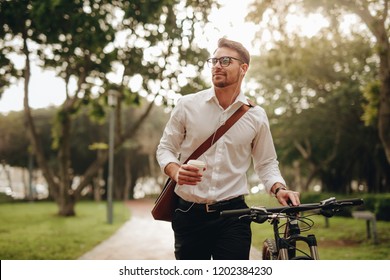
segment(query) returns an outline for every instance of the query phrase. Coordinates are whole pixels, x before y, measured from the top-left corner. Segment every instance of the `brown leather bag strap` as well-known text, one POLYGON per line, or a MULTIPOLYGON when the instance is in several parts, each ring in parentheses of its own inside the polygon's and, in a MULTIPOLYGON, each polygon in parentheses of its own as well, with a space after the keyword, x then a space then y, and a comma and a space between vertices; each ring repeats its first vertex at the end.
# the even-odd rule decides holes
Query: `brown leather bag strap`
POLYGON ((233 124, 237 122, 250 108, 255 106, 255 105, 252 101, 248 100, 249 105, 244 104, 239 107, 227 121, 218 128, 215 133, 214 133, 199 146, 189 157, 184 163, 187 163, 189 160, 198 158, 209 148, 224 134, 233 126, 233 124))

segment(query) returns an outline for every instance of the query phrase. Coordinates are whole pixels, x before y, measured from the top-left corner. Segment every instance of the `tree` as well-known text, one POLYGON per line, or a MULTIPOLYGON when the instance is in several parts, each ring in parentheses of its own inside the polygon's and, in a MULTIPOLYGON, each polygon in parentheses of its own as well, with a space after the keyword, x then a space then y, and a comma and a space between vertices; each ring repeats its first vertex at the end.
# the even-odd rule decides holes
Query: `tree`
MULTIPOLYGON (((281 157, 281 161, 297 166, 305 175, 308 181, 301 183, 305 191, 315 177, 322 181, 324 189, 329 191, 346 192, 351 191, 351 182, 355 180, 368 184, 370 191, 389 190, 389 165, 383 160, 384 150, 380 148, 379 138, 371 135, 379 135, 374 127, 365 127, 361 117, 363 113, 362 106, 363 101, 362 85, 376 78, 376 65, 369 40, 362 34, 353 32, 344 38, 337 28, 324 29, 314 36, 307 37, 297 33, 287 32, 286 16, 281 16, 280 21, 269 29, 277 36, 269 50, 253 60, 251 75, 260 85, 260 93, 273 125, 275 142, 281 157)), ((277 5, 277 12, 281 12, 277 5)))
MULTIPOLYGON (((72 188, 73 180, 70 139, 73 117, 86 105, 97 119, 105 116, 108 90, 113 90, 117 92, 120 101, 116 109, 117 115, 121 117, 121 102, 133 103, 140 102, 139 94, 151 93, 154 101, 159 96, 167 97, 170 92, 180 89, 179 82, 174 76, 183 75, 179 69, 184 66, 191 67, 196 71, 203 63, 206 52, 193 43, 194 30, 204 22, 213 1, 111 1, 99 0, 89 1, 49 0, 39 1, 19 0, 0 2, 0 21, 2 28, 0 32, 3 43, 22 42, 22 44, 14 45, 10 51, 23 54, 25 58, 25 65, 23 73, 24 87, 24 110, 31 144, 38 163, 49 186, 50 194, 59 205, 59 215, 66 216, 75 215, 74 206, 82 191, 90 182, 108 158, 105 151, 90 164, 76 188, 72 188), (32 59, 41 63, 42 67, 55 70, 58 76, 64 79, 66 86, 66 99, 58 113, 56 123, 53 129, 53 145, 58 151, 58 165, 54 168, 48 165, 29 105, 29 85, 32 59), (120 82, 113 82, 108 77, 117 75, 119 71, 120 82), (156 50, 147 57, 146 50, 156 50), (125 40, 121 42, 118 38, 125 36, 125 40), (134 84, 139 82, 140 86, 135 87, 134 84), (75 87, 72 91, 72 83, 75 87)), ((117 116, 116 150, 129 138, 133 136, 151 111, 153 101, 127 135, 121 133, 121 118, 117 116)), ((197 79, 187 84, 197 87, 197 79)))
MULTIPOLYGON (((365 0, 360 1, 348 0, 333 0, 329 1, 319 0, 315 1, 309 0, 305 0, 301 2, 308 12, 317 11, 322 11, 322 14, 327 14, 333 24, 342 22, 344 13, 353 13, 359 17, 374 38, 375 50, 379 60, 378 71, 378 79, 380 82, 380 89, 378 95, 377 125, 380 139, 385 150, 387 161, 390 165, 390 45, 389 40, 390 36, 389 13, 389 5, 388 0, 379 0, 375 1, 365 0)), ((278 20, 282 25, 287 23, 282 19, 291 11, 295 1, 287 1, 283 2, 270 0, 259 0, 254 2, 250 18, 260 20, 267 9, 278 10, 278 20)), ((334 24, 332 27, 337 28, 334 24)))
MULTIPOLYGON (((159 169, 156 164, 155 154, 157 145, 168 117, 162 106, 156 106, 145 124, 141 126, 134 138, 127 140, 116 157, 115 170, 114 198, 118 200, 132 198, 133 189, 139 176, 145 176, 158 177, 159 169)), ((71 146, 72 174, 78 177, 82 176, 96 156, 101 153, 101 147, 107 146, 102 142, 108 138, 108 121, 98 123, 90 118, 85 108, 73 119, 71 146)), ((23 112, 12 112, 6 115, 0 115, 0 162, 14 166, 28 168, 30 149, 28 140, 25 135, 23 112)), ((50 166, 56 166, 56 153, 51 147, 50 139, 52 123, 56 116, 59 108, 52 107, 43 109, 37 109, 32 111, 36 126, 43 142, 45 156, 50 166)), ((102 182, 107 175, 104 166, 100 169, 100 175, 93 179, 92 188, 83 190, 83 196, 87 195, 98 200, 103 196, 102 182)), ((129 129, 137 119, 142 112, 143 108, 136 108, 132 105, 124 107, 123 118, 127 125, 124 129, 129 129)), ((35 161, 33 165, 36 170, 35 161)))

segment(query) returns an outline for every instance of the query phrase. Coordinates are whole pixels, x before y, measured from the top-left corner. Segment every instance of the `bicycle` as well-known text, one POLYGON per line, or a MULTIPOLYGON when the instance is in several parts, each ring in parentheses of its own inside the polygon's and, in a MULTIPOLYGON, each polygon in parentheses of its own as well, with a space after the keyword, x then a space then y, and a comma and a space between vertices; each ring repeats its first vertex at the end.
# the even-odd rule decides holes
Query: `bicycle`
POLYGON ((319 260, 318 246, 315 234, 309 234, 305 237, 300 233, 311 230, 315 222, 308 217, 315 215, 322 215, 326 217, 331 217, 345 207, 358 206, 364 203, 362 199, 356 198, 352 199, 338 200, 333 196, 318 203, 314 203, 302 204, 298 206, 285 206, 272 208, 258 207, 252 207, 244 209, 230 210, 221 211, 221 216, 238 216, 239 219, 249 219, 253 222, 261 224, 268 220, 273 226, 274 238, 268 238, 264 241, 262 251, 262 260, 319 260), (297 248, 297 242, 307 245, 309 252, 297 248), (313 212, 305 216, 300 216, 305 212, 313 212), (281 224, 281 219, 286 219, 285 223, 281 224), (302 255, 297 255, 298 250, 302 255))

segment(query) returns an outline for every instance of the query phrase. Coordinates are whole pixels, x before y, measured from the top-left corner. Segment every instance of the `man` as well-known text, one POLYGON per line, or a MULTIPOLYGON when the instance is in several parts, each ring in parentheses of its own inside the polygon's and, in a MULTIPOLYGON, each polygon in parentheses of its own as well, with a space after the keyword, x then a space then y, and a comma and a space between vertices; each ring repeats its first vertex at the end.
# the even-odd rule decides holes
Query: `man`
POLYGON ((248 194, 246 173, 253 157, 254 169, 264 184, 268 192, 273 193, 282 205, 290 204, 299 205, 299 193, 288 190, 278 168, 278 163, 266 113, 261 107, 257 106, 251 108, 217 141, 198 159, 206 162, 206 169, 202 173, 196 167, 183 163, 200 144, 211 135, 243 104, 249 104, 241 90, 241 84, 250 63, 250 54, 240 43, 223 38, 218 41, 218 47, 211 58, 206 61, 211 68, 213 87, 194 94, 183 96, 178 102, 165 129, 157 150, 157 159, 163 172, 177 182, 175 191, 179 197, 179 204, 172 221, 172 226, 175 236, 175 255, 177 259, 249 259, 251 240, 250 222, 240 220, 234 217, 220 217, 220 210, 247 208, 243 197, 248 194))

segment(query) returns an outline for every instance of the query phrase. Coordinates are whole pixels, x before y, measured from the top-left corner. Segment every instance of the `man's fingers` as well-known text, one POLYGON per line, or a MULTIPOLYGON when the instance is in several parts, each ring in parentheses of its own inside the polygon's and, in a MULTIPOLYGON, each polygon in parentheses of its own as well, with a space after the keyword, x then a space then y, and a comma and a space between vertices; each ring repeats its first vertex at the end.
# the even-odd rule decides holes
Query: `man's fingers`
POLYGON ((278 199, 280 203, 284 206, 288 206, 288 205, 292 206, 296 206, 300 205, 300 201, 299 197, 300 193, 298 192, 286 190, 280 190, 278 194, 278 199))
POLYGON ((190 185, 195 185, 202 180, 202 176, 199 172, 199 169, 193 166, 187 165, 182 165, 179 170, 178 173, 178 184, 181 185, 185 184, 190 185))
POLYGON ((298 206, 300 204, 299 193, 294 191, 289 191, 288 194, 288 199, 291 203, 294 206, 298 206))

